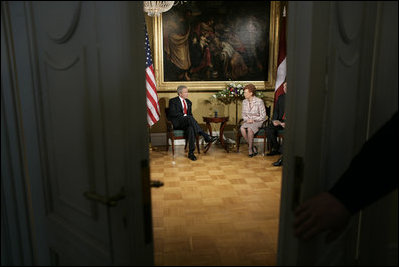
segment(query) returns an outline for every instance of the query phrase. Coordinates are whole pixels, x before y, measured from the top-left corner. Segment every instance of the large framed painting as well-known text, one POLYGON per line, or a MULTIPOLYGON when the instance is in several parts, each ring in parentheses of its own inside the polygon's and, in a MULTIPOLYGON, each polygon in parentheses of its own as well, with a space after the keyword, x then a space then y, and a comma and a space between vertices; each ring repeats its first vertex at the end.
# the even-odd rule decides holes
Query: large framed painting
POLYGON ((278 33, 280 14, 280 2, 276 1, 188 1, 174 6, 171 10, 153 18, 154 32, 154 62, 158 91, 175 91, 178 85, 187 85, 191 91, 212 91, 224 89, 227 83, 234 81, 245 83, 253 82, 260 91, 274 88, 278 48, 278 33))

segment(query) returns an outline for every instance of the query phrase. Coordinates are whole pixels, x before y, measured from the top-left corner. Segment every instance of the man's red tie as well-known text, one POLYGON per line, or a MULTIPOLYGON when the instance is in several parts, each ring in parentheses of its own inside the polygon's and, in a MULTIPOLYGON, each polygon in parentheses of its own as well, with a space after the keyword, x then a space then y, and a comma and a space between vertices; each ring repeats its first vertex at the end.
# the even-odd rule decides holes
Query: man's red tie
POLYGON ((186 102, 187 101, 183 100, 184 108, 184 114, 187 114, 187 109, 186 102))

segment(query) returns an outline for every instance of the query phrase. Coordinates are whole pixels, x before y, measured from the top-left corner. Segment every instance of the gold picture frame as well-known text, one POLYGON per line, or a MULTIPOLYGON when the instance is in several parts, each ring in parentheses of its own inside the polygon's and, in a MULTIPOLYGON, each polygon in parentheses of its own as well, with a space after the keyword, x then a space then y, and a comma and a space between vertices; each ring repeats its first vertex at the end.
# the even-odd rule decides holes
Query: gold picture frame
MULTIPOLYGON (((231 80, 233 79, 218 81, 205 81, 207 80, 197 81, 182 80, 176 81, 165 81, 165 76, 164 63, 167 59, 164 59, 163 26, 163 16, 153 17, 153 22, 154 60, 154 64, 157 86, 157 90, 161 92, 175 92, 177 87, 182 84, 188 86, 191 92, 212 92, 225 89, 227 83, 235 81, 242 83, 252 83, 256 86, 258 90, 263 90, 267 91, 272 90, 274 91, 278 52, 280 11, 280 1, 265 1, 266 3, 270 3, 270 9, 269 22, 265 21, 265 27, 269 26, 269 36, 265 36, 269 41, 268 45, 267 80, 231 80)), ((246 2, 242 2, 244 6, 246 2)))

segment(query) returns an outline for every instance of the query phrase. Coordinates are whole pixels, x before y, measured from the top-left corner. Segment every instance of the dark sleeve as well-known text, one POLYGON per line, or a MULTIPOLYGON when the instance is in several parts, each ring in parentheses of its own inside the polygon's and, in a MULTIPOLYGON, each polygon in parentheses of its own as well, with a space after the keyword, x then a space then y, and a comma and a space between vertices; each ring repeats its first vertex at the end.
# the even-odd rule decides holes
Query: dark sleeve
POLYGON ((273 115, 272 120, 274 120, 285 121, 281 118, 283 118, 285 105, 285 94, 281 95, 280 95, 278 99, 276 104, 275 109, 273 112, 273 115))
POLYGON ((353 159, 349 167, 329 192, 336 197, 353 213, 354 213, 367 206, 389 193, 398 187, 398 111, 394 116, 364 144, 361 150, 353 159))
POLYGON ((188 108, 187 106, 188 109, 187 110, 187 115, 193 116, 192 113, 192 102, 190 100, 186 99, 187 104, 188 108))
POLYGON ((174 99, 170 99, 169 104, 169 114, 168 116, 170 120, 172 120, 180 117, 184 115, 183 114, 180 110, 178 105, 179 103, 175 100, 179 100, 180 99, 172 98, 174 99))
POLYGON ((280 107, 280 97, 277 101, 275 106, 273 112, 272 120, 278 120, 278 116, 280 107))

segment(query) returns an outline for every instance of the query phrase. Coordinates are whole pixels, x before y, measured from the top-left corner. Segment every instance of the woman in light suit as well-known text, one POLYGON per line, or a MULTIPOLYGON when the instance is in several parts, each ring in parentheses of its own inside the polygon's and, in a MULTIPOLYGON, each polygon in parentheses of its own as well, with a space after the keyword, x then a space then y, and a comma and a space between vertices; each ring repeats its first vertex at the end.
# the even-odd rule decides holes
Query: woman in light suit
POLYGON ((240 129, 242 135, 248 143, 248 153, 249 157, 257 156, 258 152, 257 147, 253 145, 254 135, 258 132, 266 118, 266 112, 263 100, 255 96, 256 88, 253 84, 249 84, 244 87, 244 94, 245 98, 242 104, 242 113, 243 123, 240 129))

